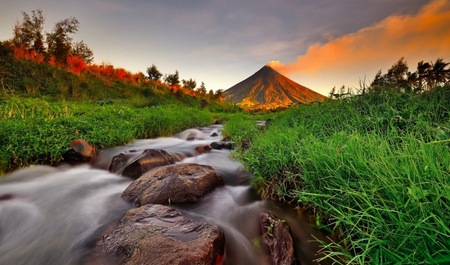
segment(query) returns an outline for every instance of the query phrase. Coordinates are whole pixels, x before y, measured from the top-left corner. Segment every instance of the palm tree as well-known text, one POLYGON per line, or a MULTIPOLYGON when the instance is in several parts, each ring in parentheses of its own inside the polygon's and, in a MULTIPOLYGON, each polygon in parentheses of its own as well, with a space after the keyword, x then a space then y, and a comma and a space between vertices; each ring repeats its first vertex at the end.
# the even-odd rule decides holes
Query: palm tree
POLYGON ((438 58, 435 63, 432 64, 432 68, 430 71, 430 78, 431 84, 430 89, 434 88, 437 85, 446 84, 449 80, 450 70, 445 68, 450 64, 450 63, 445 63, 442 58, 438 58))
POLYGON ((430 63, 422 61, 421 60, 418 64, 417 69, 417 74, 418 88, 419 90, 423 90, 424 88, 424 80, 425 82, 428 78, 431 67, 430 63))
POLYGON ((417 72, 410 73, 412 72, 408 71, 407 73, 407 77, 406 84, 407 82, 406 89, 409 91, 407 92, 415 91, 417 91, 416 90, 418 86, 418 77, 417 72))

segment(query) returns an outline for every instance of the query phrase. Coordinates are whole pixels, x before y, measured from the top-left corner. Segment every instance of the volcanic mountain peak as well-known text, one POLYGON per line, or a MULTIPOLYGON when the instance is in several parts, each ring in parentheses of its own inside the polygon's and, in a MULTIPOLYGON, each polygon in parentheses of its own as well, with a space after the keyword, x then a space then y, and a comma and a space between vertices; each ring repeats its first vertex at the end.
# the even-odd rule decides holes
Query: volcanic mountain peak
POLYGON ((259 108, 270 109, 280 107, 285 107, 297 103, 303 103, 305 104, 316 101, 323 101, 326 97, 310 89, 295 82, 284 76, 275 70, 269 65, 265 65, 253 75, 224 91, 224 98, 245 108, 257 109, 259 108))

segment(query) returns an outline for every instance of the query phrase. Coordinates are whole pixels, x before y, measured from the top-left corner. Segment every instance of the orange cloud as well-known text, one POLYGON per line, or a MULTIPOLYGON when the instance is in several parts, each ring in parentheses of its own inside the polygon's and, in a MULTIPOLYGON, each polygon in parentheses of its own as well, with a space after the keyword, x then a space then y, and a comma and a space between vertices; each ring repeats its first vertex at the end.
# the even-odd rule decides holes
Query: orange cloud
MULTIPOLYGON (((450 0, 433 0, 422 8, 416 15, 399 15, 391 16, 371 26, 341 37, 333 39, 324 44, 318 43, 310 46, 305 54, 298 56, 296 62, 284 64, 271 61, 270 65, 284 74, 301 74, 305 76, 314 76, 324 74, 325 72, 342 73, 355 72, 355 78, 377 69, 384 67, 385 70, 401 57, 405 57, 407 61, 416 63, 421 60, 432 61, 438 58, 443 58, 446 62, 450 57, 450 0)), ((410 64, 410 69, 414 69, 416 65, 410 64)))

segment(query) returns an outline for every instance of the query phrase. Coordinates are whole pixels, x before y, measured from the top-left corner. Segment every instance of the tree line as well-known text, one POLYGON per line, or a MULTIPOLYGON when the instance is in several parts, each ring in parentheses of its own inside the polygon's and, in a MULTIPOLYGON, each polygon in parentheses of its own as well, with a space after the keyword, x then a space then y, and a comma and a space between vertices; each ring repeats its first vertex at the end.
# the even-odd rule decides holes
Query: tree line
POLYGON ((70 17, 56 22, 51 32, 43 32, 43 28, 45 21, 42 9, 34 10, 30 14, 22 12, 22 20, 16 23, 13 30, 13 38, 0 44, 11 48, 16 58, 21 58, 37 62, 38 63, 44 62, 55 66, 59 66, 76 73, 80 73, 87 70, 92 73, 96 73, 106 77, 119 79, 123 81, 127 80, 133 83, 145 83, 145 80, 164 84, 176 92, 183 86, 190 95, 198 95, 218 99, 222 99, 223 94, 222 90, 215 91, 209 90, 208 94, 204 81, 197 89, 197 82, 192 78, 180 80, 178 69, 174 74, 167 74, 163 75, 154 64, 147 68, 147 77, 142 73, 133 74, 121 68, 117 69, 110 65, 93 65, 94 53, 83 41, 75 42, 72 36, 78 31, 79 25, 79 21, 74 17, 70 17))
POLYGON ((43 33, 43 28, 45 20, 43 15, 43 11, 38 9, 32 11, 30 16, 27 12, 22 12, 23 18, 21 22, 17 22, 14 27, 12 43, 15 49, 15 52, 30 53, 35 57, 43 56, 44 61, 61 65, 67 65, 70 56, 75 56, 81 58, 87 63, 91 63, 94 59, 92 50, 82 41, 78 42, 74 42, 71 35, 77 33, 79 26, 79 21, 74 17, 67 18, 56 22, 51 32, 43 33))
POLYGON ((414 72, 409 71, 407 63, 402 56, 384 75, 380 69, 376 75, 370 86, 373 89, 389 88, 393 90, 397 90, 409 92, 421 92, 427 90, 431 90, 438 86, 442 86, 450 84, 450 69, 447 68, 450 64, 443 61, 443 59, 439 58, 434 62, 426 62, 422 61, 418 62, 416 71, 414 72))
MULTIPOLYGON (((363 83, 358 92, 363 94, 370 91, 373 92, 380 92, 384 90, 398 91, 402 92, 421 93, 428 90, 432 90, 439 86, 443 86, 450 85, 450 70, 448 67, 450 63, 446 63, 442 58, 438 58, 435 62, 429 62, 419 61, 415 72, 411 72, 403 56, 394 64, 389 68, 387 72, 383 74, 381 70, 377 72, 372 82, 367 86, 363 83)), ((338 90, 334 86, 329 94, 331 98, 347 98, 354 95, 353 89, 343 86, 338 90)))
POLYGON ((220 89, 215 92, 211 89, 207 93, 207 89, 203 81, 200 85, 201 86, 197 87, 197 83, 193 78, 187 79, 182 79, 180 83, 179 71, 177 70, 172 74, 167 74, 163 75, 153 63, 151 66, 147 68, 147 74, 149 79, 155 82, 161 82, 162 77, 165 84, 172 88, 176 88, 181 86, 190 91, 195 91, 197 95, 203 96, 207 96, 211 98, 222 99, 223 97, 223 90, 220 89))

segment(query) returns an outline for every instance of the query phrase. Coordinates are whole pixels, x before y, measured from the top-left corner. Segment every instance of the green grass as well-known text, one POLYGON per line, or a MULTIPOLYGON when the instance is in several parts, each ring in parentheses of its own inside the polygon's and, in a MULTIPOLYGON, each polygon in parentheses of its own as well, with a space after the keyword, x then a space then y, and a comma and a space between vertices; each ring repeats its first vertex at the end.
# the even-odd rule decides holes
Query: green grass
MULTIPOLYGON (((450 137, 450 86, 421 94, 388 93, 368 94, 347 100, 299 107, 279 114, 266 131, 255 133, 253 127, 248 131, 252 135, 251 148, 241 150, 240 157, 245 165, 255 176, 253 184, 263 196, 298 203, 316 214, 319 225, 337 235, 340 240, 333 245, 325 246, 323 250, 329 258, 335 258, 338 263, 359 264, 450 264, 450 137)), ((247 133, 240 128, 233 133, 234 128, 225 126, 231 136, 238 139, 247 133)))
POLYGON ((15 168, 26 166, 32 164, 54 164, 60 160, 64 151, 70 148, 70 142, 77 138, 82 138, 102 148, 124 144, 136 138, 146 138, 173 134, 187 128, 208 125, 214 121, 212 113, 195 108, 175 105, 169 105, 137 108, 124 103, 117 103, 99 104, 98 102, 58 101, 53 102, 42 99, 24 98, 12 98, 0 102, 0 144, 2 148, 0 154, 0 172, 5 172, 15 168))
POLYGON ((0 175, 17 168, 33 164, 54 164, 61 160, 62 153, 68 149, 71 141, 77 138, 82 138, 102 148, 124 144, 136 138, 147 138, 173 134, 187 128, 208 125, 216 119, 221 119, 240 111, 234 104, 223 102, 212 96, 195 97, 180 92, 174 93, 162 83, 142 79, 133 81, 112 76, 106 76, 90 70, 77 74, 43 63, 39 64, 22 59, 16 59, 4 43, 0 43, 0 175))

